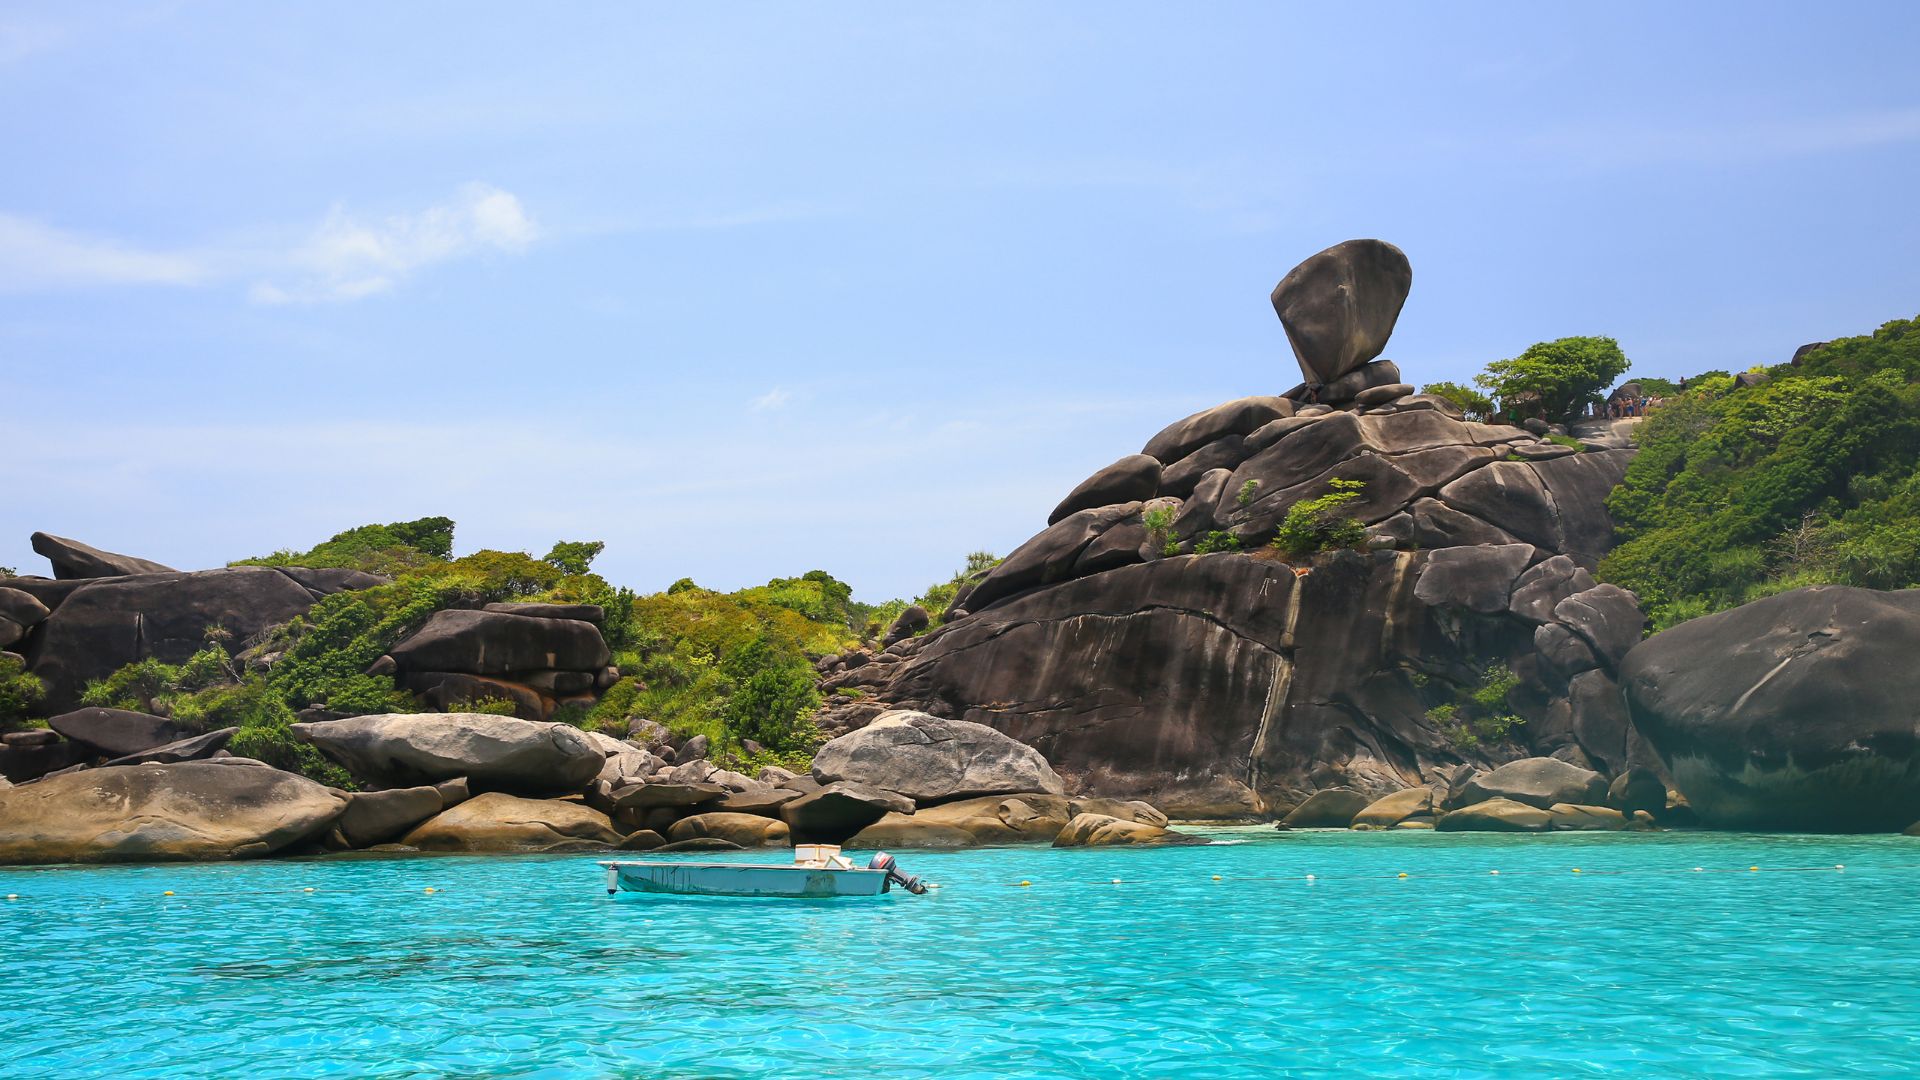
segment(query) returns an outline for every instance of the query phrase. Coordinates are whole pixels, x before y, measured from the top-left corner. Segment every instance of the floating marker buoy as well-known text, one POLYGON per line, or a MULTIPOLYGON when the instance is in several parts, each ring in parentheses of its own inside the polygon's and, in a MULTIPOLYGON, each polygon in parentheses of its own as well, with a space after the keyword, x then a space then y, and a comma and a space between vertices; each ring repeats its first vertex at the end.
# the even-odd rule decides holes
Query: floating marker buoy
POLYGON ((1750 866, 1750 871, 1757 872, 1760 868, 1757 866, 1750 866))
POLYGON ((1030 887, 1031 885, 1030 880, 1023 880, 1018 883, 1019 887, 1030 887))
POLYGON ((10 901, 18 899, 18 894, 11 894, 6 895, 5 899, 10 901))
POLYGON ((1836 864, 1833 868, 1838 871, 1843 871, 1845 868, 1844 864, 1836 864))
POLYGON ((1213 875, 1211 880, 1218 881, 1222 880, 1222 875, 1213 875))
POLYGON ((1490 875, 1494 875, 1497 876, 1501 872, 1496 869, 1489 871, 1490 875))
POLYGON ((431 887, 428 887, 423 890, 424 893, 429 894, 435 893, 435 889, 431 887))
POLYGON ((1396 876, 1403 879, 1409 876, 1406 872, 1401 872, 1396 876))
POLYGON ((1572 868, 1572 873, 1577 874, 1581 873, 1581 869, 1577 867, 1572 868))
POLYGON ((305 893, 311 893, 316 890, 312 887, 307 887, 302 890, 305 893))
POLYGON ((1310 881, 1316 879, 1316 875, 1312 874, 1305 875, 1305 879, 1310 881))
POLYGON ((175 893, 169 890, 164 892, 163 895, 170 897, 175 895, 175 893))
POLYGON ((1703 867, 1694 867, 1691 872, 1703 872, 1703 867))
POLYGON ((1111 879, 1111 883, 1116 884, 1122 884, 1122 879, 1115 878, 1117 879, 1111 879))

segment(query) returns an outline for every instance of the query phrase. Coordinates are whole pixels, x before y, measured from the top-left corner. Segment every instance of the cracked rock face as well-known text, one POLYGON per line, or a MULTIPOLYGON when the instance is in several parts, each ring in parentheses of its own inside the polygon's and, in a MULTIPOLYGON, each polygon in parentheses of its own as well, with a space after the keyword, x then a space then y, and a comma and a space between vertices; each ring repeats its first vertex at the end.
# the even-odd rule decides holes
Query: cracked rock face
POLYGON ((1920 589, 1888 592, 1838 586, 1818 586, 1784 593, 1681 624, 1635 645, 1622 664, 1622 684, 1633 724, 1653 744, 1702 822, 1724 827, 1838 831, 1896 831, 1920 820, 1920 754, 1916 754, 1915 698, 1920 689, 1912 659, 1920 649, 1920 589))

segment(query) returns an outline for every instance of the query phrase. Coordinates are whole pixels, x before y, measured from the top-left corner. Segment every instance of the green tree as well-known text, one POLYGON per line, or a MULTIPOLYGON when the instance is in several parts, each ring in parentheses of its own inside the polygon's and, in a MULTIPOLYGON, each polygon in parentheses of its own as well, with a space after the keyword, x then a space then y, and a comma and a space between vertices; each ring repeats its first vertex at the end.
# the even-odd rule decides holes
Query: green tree
POLYGON ((1486 395, 1472 388, 1448 381, 1425 384, 1421 389, 1421 393, 1441 397, 1458 407, 1468 419, 1483 421, 1490 419, 1495 411, 1494 402, 1486 395))
POLYGON ((30 709, 44 696, 44 686, 40 679, 26 671, 23 663, 15 654, 0 653, 0 726, 18 724, 26 719, 30 709))
POLYGON ((1602 400, 1600 392, 1614 383, 1631 365, 1615 340, 1608 337, 1569 337, 1532 345, 1518 357, 1492 362, 1474 382, 1498 399, 1503 410, 1529 411, 1527 403, 1537 403, 1541 417, 1555 421, 1572 421, 1585 406, 1602 400))
POLYGON ((570 575, 583 575, 588 573, 592 562, 605 549, 604 541, 562 541, 555 543, 550 551, 543 557, 543 561, 570 575))
POLYGON ((1329 481, 1329 492, 1314 499, 1301 501, 1290 507, 1271 545, 1294 558, 1306 557, 1318 551, 1358 547, 1366 541, 1366 528, 1346 511, 1347 506, 1359 498, 1365 486, 1365 481, 1337 478, 1329 481))

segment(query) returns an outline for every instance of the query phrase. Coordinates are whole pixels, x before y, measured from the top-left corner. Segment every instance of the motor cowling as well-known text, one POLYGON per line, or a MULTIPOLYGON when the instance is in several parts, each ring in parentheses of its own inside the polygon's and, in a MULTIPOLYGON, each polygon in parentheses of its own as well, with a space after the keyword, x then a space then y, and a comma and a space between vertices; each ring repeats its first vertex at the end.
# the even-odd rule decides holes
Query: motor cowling
POLYGON ((879 852, 869 862, 868 869, 886 871, 889 881, 900 886, 915 895, 925 894, 927 886, 916 876, 906 874, 899 870, 895 858, 884 852, 879 852))

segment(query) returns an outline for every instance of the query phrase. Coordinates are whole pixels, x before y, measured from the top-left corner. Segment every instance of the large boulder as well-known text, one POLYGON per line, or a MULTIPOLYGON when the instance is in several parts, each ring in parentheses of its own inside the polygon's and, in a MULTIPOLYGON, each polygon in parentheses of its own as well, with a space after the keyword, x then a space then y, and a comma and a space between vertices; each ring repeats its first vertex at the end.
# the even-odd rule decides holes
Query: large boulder
POLYGON ((1007 597, 1028 589, 1066 579, 1079 556, 1104 532, 1140 515, 1142 502, 1130 502, 1122 504, 1078 511, 1059 520, 1017 548, 977 583, 967 595, 968 610, 976 613, 1007 597))
POLYGON ((126 766, 148 764, 169 764, 210 759, 224 750, 225 745, 241 730, 236 726, 214 730, 111 759, 103 764, 107 766, 126 766))
POLYGON ((45 707, 56 713, 74 709, 87 681, 104 678, 125 665, 148 657, 176 665, 206 647, 206 629, 216 625, 227 631, 236 646, 257 638, 268 629, 306 613, 315 602, 312 592, 278 569, 262 567, 239 567, 188 573, 156 573, 91 582, 63 599, 39 628, 29 654, 33 673, 46 684, 45 707))
POLYGON ((1632 722, 1663 758, 1673 782, 1703 823, 1720 827, 1822 831, 1897 831, 1920 817, 1920 754, 1916 753, 1914 701, 1920 697, 1920 671, 1912 661, 1920 652, 1920 589, 1888 592, 1838 586, 1818 586, 1780 594, 1680 624, 1640 643, 1625 657, 1621 680, 1632 722))
POLYGON ((1271 302, 1285 329, 1305 380, 1311 384, 1328 384, 1381 354, 1412 285, 1410 264, 1401 249, 1380 240, 1362 239, 1344 242, 1317 253, 1291 270, 1272 291, 1271 302))
POLYGON ((838 781, 786 803, 780 809, 782 819, 788 824, 793 842, 840 844, 890 813, 911 814, 914 810, 914 803, 905 796, 855 782, 838 781))
POLYGON ((345 810, 347 799, 304 777, 255 764, 191 762, 82 770, 0 790, 0 864, 191 860, 248 858, 266 855, 320 836, 345 810))
POLYGON ((1445 813, 1438 820, 1436 827, 1439 831, 1538 832, 1553 828, 1554 816, 1548 809, 1506 798, 1492 798, 1473 805, 1445 813))
POLYGON ((580 792, 601 771, 606 757, 578 730, 565 724, 532 722, 511 717, 469 713, 380 714, 291 725, 296 738, 314 745, 358 777, 388 785, 421 784, 466 777, 474 789, 533 795, 580 792))
POLYGON ((1538 757, 1507 763, 1487 773, 1474 777, 1465 787, 1464 804, 1468 805, 1502 798, 1545 810, 1558 803, 1585 805, 1603 805, 1606 799, 1607 781, 1597 773, 1554 758, 1538 757))
POLYGON ((1432 553, 1416 585, 1415 596, 1428 605, 1457 607, 1485 614, 1506 612, 1516 582, 1535 555, 1536 549, 1526 544, 1446 548, 1432 553))
POLYGON ((826 743, 815 755, 811 773, 824 784, 853 781, 899 793, 925 805, 978 796, 1035 792, 1064 795, 1065 785, 1039 752, 986 725, 960 720, 946 720, 921 712, 902 710, 884 713, 865 727, 826 743))
POLYGON ((446 801, 436 786, 417 786, 378 791, 350 793, 347 807, 335 826, 349 845, 357 849, 395 840, 423 822, 446 809, 446 801))
POLYGON ((36 531, 30 538, 32 549, 48 559, 52 565, 57 579, 84 579, 174 572, 173 568, 152 561, 105 551, 77 541, 36 531))
POLYGON ((857 849, 918 848, 951 848, 1029 843, 1050 843, 1073 816, 1068 799, 1056 794, 1032 793, 1012 796, 988 796, 922 809, 910 814, 890 812, 846 841, 846 847, 857 849))
POLYGON ((1204 843, 1203 839, 1174 832, 1162 827, 1091 813, 1082 813, 1071 819, 1060 831, 1053 842, 1053 847, 1126 846, 1204 843))
POLYGON ((166 718, 129 710, 98 707, 89 707, 52 717, 48 723, 52 730, 107 757, 114 758, 135 754, 178 741, 188 736, 188 732, 166 718))
POLYGON ((499 675, 548 670, 598 672, 609 664, 610 652, 597 626, 582 620, 546 618, 488 610, 445 610, 434 613, 418 631, 388 651, 402 670, 430 672, 459 672, 476 675, 499 675))
POLYGON ((1172 465, 1202 447, 1229 436, 1246 436, 1270 423, 1294 415, 1294 403, 1284 398, 1269 396, 1255 396, 1233 400, 1196 413, 1170 425, 1150 439, 1141 453, 1165 465, 1172 465))
POLYGON ((471 852, 553 852, 617 847, 622 838, 605 815, 575 801, 525 799, 497 791, 478 795, 431 818, 407 834, 401 843, 424 850, 471 852))
POLYGON ((1074 489, 1049 515, 1047 522, 1050 526, 1078 511, 1150 499, 1158 493, 1162 470, 1161 461, 1147 454, 1136 454, 1122 458, 1098 471, 1074 489))
POLYGON ((711 812, 683 818, 673 824, 665 836, 668 841, 677 842, 702 838, 715 838, 729 841, 743 848, 787 846, 790 838, 790 828, 782 821, 758 815, 724 812, 711 812))
POLYGON ((48 607, 32 594, 15 588, 0 587, 0 648, 10 647, 24 638, 32 628, 45 620, 49 613, 48 607))
POLYGON ((1286 815, 1281 824, 1288 828, 1346 828, 1353 823, 1356 815, 1367 808, 1374 801, 1364 794, 1345 788, 1331 788, 1316 792, 1286 815))
POLYGON ((1412 787, 1378 798, 1352 817, 1351 824, 1355 826, 1368 826, 1376 828, 1389 828, 1416 817, 1430 817, 1435 813, 1433 789, 1426 787, 1412 787))

